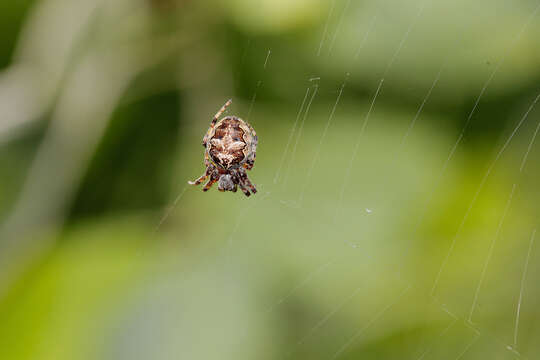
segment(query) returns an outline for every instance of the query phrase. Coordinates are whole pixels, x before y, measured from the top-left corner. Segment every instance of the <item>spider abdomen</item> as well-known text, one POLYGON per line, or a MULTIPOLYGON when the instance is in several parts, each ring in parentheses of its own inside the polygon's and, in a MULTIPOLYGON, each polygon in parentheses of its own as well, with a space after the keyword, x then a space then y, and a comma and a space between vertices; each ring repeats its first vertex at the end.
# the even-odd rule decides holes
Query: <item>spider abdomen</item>
POLYGON ((245 123, 241 119, 233 117, 226 117, 216 125, 214 133, 211 137, 208 146, 208 151, 211 158, 217 165, 227 169, 240 166, 245 160, 250 147, 250 140, 247 135, 245 123))

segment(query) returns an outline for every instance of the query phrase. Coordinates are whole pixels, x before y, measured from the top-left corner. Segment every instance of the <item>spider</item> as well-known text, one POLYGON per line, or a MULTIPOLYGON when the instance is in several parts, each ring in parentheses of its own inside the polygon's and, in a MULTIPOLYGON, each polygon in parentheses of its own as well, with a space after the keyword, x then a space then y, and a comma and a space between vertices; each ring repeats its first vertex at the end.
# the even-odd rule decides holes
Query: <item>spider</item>
POLYGON ((219 119, 228 106, 233 102, 229 99, 214 116, 207 132, 203 138, 202 144, 205 149, 205 158, 204 163, 206 167, 205 173, 194 181, 187 182, 192 185, 199 185, 209 177, 208 181, 203 188, 203 191, 208 191, 216 181, 218 184, 218 190, 223 192, 228 191, 236 192, 238 185, 246 196, 249 196, 257 191, 256 187, 252 184, 247 175, 246 171, 253 168, 256 155, 256 150, 258 138, 254 129, 245 121, 235 116, 229 116, 219 119))

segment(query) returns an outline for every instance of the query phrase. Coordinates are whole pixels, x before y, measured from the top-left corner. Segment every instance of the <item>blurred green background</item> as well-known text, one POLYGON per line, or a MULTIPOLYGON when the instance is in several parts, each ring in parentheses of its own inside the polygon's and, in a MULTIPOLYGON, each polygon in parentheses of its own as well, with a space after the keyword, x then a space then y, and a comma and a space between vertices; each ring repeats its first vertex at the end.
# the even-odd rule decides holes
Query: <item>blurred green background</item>
POLYGON ((540 3, 536 0, 445 1, 317 0, 205 1, 183 0, 28 0, 0 2, 0 359, 535 359, 540 357, 540 246, 536 232, 540 213, 540 145, 536 141, 540 117, 540 3), (249 121, 260 135, 257 162, 249 175, 260 191, 252 197, 187 186, 204 171, 201 140, 213 115, 229 97, 234 101, 228 112, 249 121))

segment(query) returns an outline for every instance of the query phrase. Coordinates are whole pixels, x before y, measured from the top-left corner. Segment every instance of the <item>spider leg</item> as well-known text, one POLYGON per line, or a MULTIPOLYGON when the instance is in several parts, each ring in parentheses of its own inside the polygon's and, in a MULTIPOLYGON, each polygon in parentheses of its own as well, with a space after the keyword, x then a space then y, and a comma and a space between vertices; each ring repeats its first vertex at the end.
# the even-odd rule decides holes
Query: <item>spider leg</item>
POLYGON ((247 175, 245 171, 245 170, 239 172, 239 176, 241 180, 240 183, 249 188, 253 194, 257 193, 257 191, 256 187, 252 184, 247 175))
POLYGON ((207 172, 194 181, 188 181, 188 184, 193 185, 198 185, 205 181, 208 176, 207 172))
POLYGON ((239 182, 238 171, 231 171, 232 180, 234 185, 232 190, 229 190, 235 193, 236 192, 237 192, 239 182))
POLYGON ((229 99, 221 108, 215 115, 213 118, 211 126, 213 127, 219 118, 230 104, 232 103, 232 99, 229 99))
POLYGON ((252 160, 248 159, 243 165, 243 167, 247 170, 251 170, 253 168, 254 164, 254 160, 252 160))
POLYGON ((208 155, 206 151, 205 153, 205 163, 206 169, 204 174, 194 181, 188 181, 188 184, 193 185, 198 185, 205 181, 207 177, 211 174, 214 169, 208 158, 208 155))
POLYGON ((238 187, 239 187, 248 198, 251 194, 248 189, 244 183, 242 179, 242 172, 244 172, 241 167, 238 169, 237 169, 232 172, 234 184, 235 184, 234 189, 231 191, 236 192, 238 187))
POLYGON ((232 99, 229 99, 220 109, 214 116, 211 122, 209 130, 207 132, 203 138, 202 144, 205 148, 207 143, 209 134, 211 133, 220 117, 224 112, 228 106, 232 103, 232 99))
POLYGON ((212 186, 215 183, 219 180, 220 176, 219 171, 212 165, 209 167, 210 171, 210 178, 208 182, 205 185, 202 190, 205 192, 209 190, 212 186))
POLYGON ((251 132, 252 136, 252 140, 250 148, 250 153, 248 157, 246 162, 247 166, 246 169, 251 170, 254 164, 256 156, 256 150, 258 142, 258 137, 255 131, 251 125, 247 124, 251 132))
POLYGON ((205 181, 211 173, 211 167, 207 167, 205 173, 199 177, 199 178, 194 181, 188 181, 188 184, 193 185, 198 185, 205 181))
POLYGON ((202 190, 205 192, 209 190, 213 185, 215 183, 219 180, 218 179, 214 177, 211 177, 210 179, 205 185, 202 190))
POLYGON ((249 188, 253 194, 257 193, 257 189, 256 188, 251 182, 247 176, 246 174, 244 181, 244 182, 249 188))
POLYGON ((251 153, 247 156, 246 161, 243 165, 243 166, 246 170, 250 170, 253 168, 256 156, 256 144, 251 146, 251 153))
POLYGON ((245 194, 248 198, 251 194, 244 184, 243 183, 239 183, 240 188, 244 194, 245 194))

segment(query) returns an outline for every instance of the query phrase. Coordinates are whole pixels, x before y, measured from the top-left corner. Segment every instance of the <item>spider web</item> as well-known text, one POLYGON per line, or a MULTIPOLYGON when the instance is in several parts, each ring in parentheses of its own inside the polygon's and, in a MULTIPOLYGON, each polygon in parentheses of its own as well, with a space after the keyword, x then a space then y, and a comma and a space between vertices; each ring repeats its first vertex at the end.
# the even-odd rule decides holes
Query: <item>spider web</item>
MULTIPOLYGON (((417 6, 404 6, 403 21, 388 29, 393 20, 381 3, 369 12, 352 44, 342 40, 350 30, 350 19, 363 7, 355 2, 332 0, 317 38, 311 42, 313 68, 296 72, 283 96, 295 102, 275 111, 268 89, 275 86, 272 69, 300 61, 273 47, 274 41, 251 38, 243 48, 239 68, 256 63, 258 78, 253 78, 249 97, 239 97, 228 110, 252 123, 260 138, 255 169, 248 174, 260 191, 248 199, 239 194, 203 193, 185 183, 201 174, 200 152, 200 138, 208 124, 194 122, 186 131, 181 158, 182 176, 169 204, 155 223, 154 236, 185 243, 178 253, 170 254, 173 269, 164 270, 171 278, 153 274, 143 302, 144 311, 134 311, 124 333, 142 341, 119 340, 110 358, 142 358, 159 344, 177 341, 179 347, 165 350, 165 354, 188 354, 192 358, 205 358, 212 347, 232 349, 230 353, 215 352, 223 358, 336 359, 370 358, 447 359, 509 358, 530 359, 538 358, 538 316, 534 306, 539 302, 538 280, 540 265, 537 248, 538 208, 531 205, 538 196, 538 133, 540 129, 540 89, 536 84, 520 97, 498 138, 475 146, 468 137, 474 128, 489 129, 488 123, 476 123, 489 112, 486 99, 503 90, 507 74, 518 67, 512 56, 521 49, 523 39, 539 21, 540 2, 531 2, 516 28, 505 29, 505 35, 512 38, 489 69, 474 90, 465 112, 443 113, 445 97, 459 67, 454 58, 442 58, 426 71, 429 79, 403 79, 398 67, 410 60, 409 48, 422 48, 422 31, 438 28, 431 22, 436 1, 423 1, 417 6), (369 75, 362 69, 381 39, 395 39, 384 61, 369 75), (161 332, 182 335, 179 341, 147 328, 152 321, 159 322, 161 332), (453 129, 447 123, 458 118, 459 128, 453 129), (159 297, 158 306, 145 307, 159 297), (333 62, 348 66, 327 66, 333 62), (147 351, 132 351, 139 346, 147 351)), ((460 49, 468 46, 466 39, 454 39, 445 46, 460 49)))
MULTIPOLYGON (((254 176, 261 192, 253 199, 239 201, 234 216, 224 243, 228 260, 225 269, 234 273, 240 268, 262 267, 254 276, 264 276, 265 271, 280 272, 264 262, 283 252, 294 254, 279 265, 296 274, 297 280, 284 280, 255 302, 264 319, 293 316, 287 324, 290 331, 282 334, 285 343, 274 355, 278 358, 310 358, 333 359, 367 355, 393 336, 402 337, 403 347, 399 348, 400 358, 420 359, 435 358, 461 359, 497 356, 503 358, 534 358, 539 350, 527 341, 536 322, 530 302, 526 310, 527 294, 532 297, 534 280, 530 272, 533 257, 537 215, 529 222, 516 222, 527 170, 540 125, 536 108, 540 93, 526 99, 527 103, 509 122, 511 127, 499 144, 492 144, 494 155, 483 171, 478 171, 479 181, 474 190, 461 190, 456 162, 463 161, 463 142, 476 115, 482 112, 483 99, 530 24, 536 20, 540 4, 533 8, 512 41, 485 79, 455 139, 439 139, 443 145, 408 150, 418 126, 423 126, 424 110, 445 78, 445 73, 452 64, 443 60, 409 120, 402 121, 405 126, 380 135, 379 127, 387 114, 380 114, 386 86, 392 79, 392 71, 404 47, 414 39, 415 26, 427 18, 431 2, 425 1, 411 18, 384 69, 360 108, 346 109, 348 84, 355 77, 354 68, 343 75, 344 80, 338 85, 328 85, 321 74, 307 75, 288 129, 278 129, 279 140, 268 139, 259 131, 261 142, 254 176), (449 240, 427 239, 449 244, 438 249, 422 240, 432 211, 437 211, 442 194, 450 190, 469 204, 454 213, 462 218, 449 240), (427 155, 428 178, 412 189, 396 184, 395 177, 404 172, 402 166, 415 166, 405 157, 419 153, 427 155), (483 211, 491 211, 491 220, 481 229, 489 234, 471 235, 470 222, 483 211), (406 242, 428 246, 433 252, 430 260, 416 266, 410 262, 416 252, 425 253, 406 242), (291 314, 302 298, 316 298, 319 307, 308 314, 291 314), (393 231, 373 223, 388 223, 388 227, 398 226, 402 217, 411 218, 411 226, 393 231), (502 283, 509 294, 492 306, 485 303, 501 294, 493 282, 502 283), (490 180, 506 172, 506 186, 498 190, 490 180), (257 171, 269 158, 278 159, 274 169, 257 171), (456 268, 465 262, 470 276, 462 278, 456 268), (327 98, 330 93, 336 95, 329 109, 320 96, 327 98), (515 269, 505 275, 499 267, 502 263, 515 269), (351 124, 344 124, 343 118, 350 112, 355 119, 351 124), (503 260, 501 245, 513 256, 503 260), (344 155, 339 159, 329 158, 327 153, 344 155), (494 197, 497 203, 485 205, 488 197, 494 197), (418 266, 427 268, 421 275, 415 272, 418 266), (496 311, 505 311, 505 316, 492 316, 496 311), (375 161, 370 161, 370 152, 377 154, 375 161), (519 324, 527 318, 527 330, 519 324), (379 188, 373 182, 380 182, 387 190, 379 188), (475 237, 483 239, 474 245, 475 237)), ((331 57, 352 2, 331 3, 315 58, 331 57)), ((257 79, 246 117, 258 129, 266 110, 258 94, 265 82, 257 79)), ((376 23, 385 19, 378 13, 372 20, 351 57, 357 60, 369 38, 376 35, 376 23)), ((268 49, 262 67, 267 69, 278 54, 268 49)))

